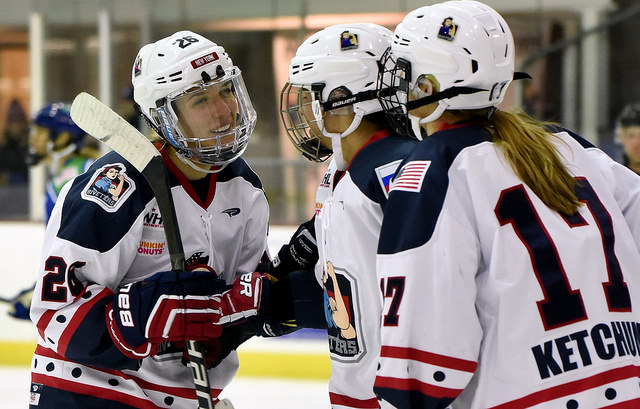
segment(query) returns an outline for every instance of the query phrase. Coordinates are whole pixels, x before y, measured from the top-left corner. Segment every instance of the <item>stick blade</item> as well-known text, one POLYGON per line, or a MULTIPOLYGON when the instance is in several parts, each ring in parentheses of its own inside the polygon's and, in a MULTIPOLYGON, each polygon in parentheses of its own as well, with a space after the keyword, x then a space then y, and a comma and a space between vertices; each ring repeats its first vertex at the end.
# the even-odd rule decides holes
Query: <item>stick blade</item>
POLYGON ((95 97, 85 92, 82 92, 75 97, 70 110, 71 117, 75 123, 87 133, 108 146, 122 156, 141 172, 155 156, 160 156, 159 152, 151 142, 146 137, 114 111, 95 97))

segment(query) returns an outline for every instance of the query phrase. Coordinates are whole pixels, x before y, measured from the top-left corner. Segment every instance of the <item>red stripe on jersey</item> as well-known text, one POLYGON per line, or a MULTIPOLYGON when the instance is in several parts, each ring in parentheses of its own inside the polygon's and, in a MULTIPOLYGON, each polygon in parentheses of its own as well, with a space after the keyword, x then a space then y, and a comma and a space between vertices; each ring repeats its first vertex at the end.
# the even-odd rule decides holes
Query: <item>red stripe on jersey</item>
POLYGON ((619 403, 604 407, 601 409, 636 409, 640 407, 640 398, 639 398, 628 401, 619 403))
MULTIPOLYGON (((153 383, 135 376, 130 375, 117 370, 113 370, 102 368, 94 368, 101 372, 122 378, 126 380, 132 380, 142 389, 154 391, 162 393, 166 393, 173 396, 190 399, 196 399, 195 389, 193 388, 170 387, 153 383)), ((60 360, 71 363, 76 363, 73 361, 69 360, 50 349, 37 344, 35 355, 37 355, 52 359, 60 360)), ((211 388, 211 393, 214 398, 218 396, 223 389, 211 388)), ((58 379, 56 378, 48 377, 51 379, 58 379)))
POLYGON ((54 388, 80 394, 96 396, 102 399, 114 401, 141 409, 159 409, 161 408, 150 401, 146 400, 120 392, 118 392, 111 388, 103 388, 87 385, 72 381, 49 376, 37 373, 32 373, 31 380, 35 383, 39 383, 54 388))
POLYGON ((348 396, 330 392, 330 401, 332 405, 337 405, 344 406, 352 408, 365 409, 378 409, 380 406, 377 398, 372 398, 364 400, 353 398, 348 396))
POLYGON ((425 383, 415 379, 405 379, 377 376, 374 385, 377 388, 385 388, 406 391, 418 391, 425 395, 435 398, 441 399, 444 398, 455 399, 462 391, 462 389, 458 389, 446 388, 425 383))
POLYGON ((113 295, 113 292, 107 288, 104 288, 92 299, 86 302, 77 308, 68 324, 65 327, 58 341, 58 350, 60 354, 65 355, 68 344, 71 338, 75 333, 87 314, 94 305, 106 297, 113 295))
POLYGON ((36 326, 40 335, 42 339, 46 340, 45 333, 45 331, 53 317, 56 311, 54 310, 49 310, 42 314, 42 315, 38 321, 37 325, 36 326))
MULTIPOLYGON (((514 409, 525 408, 559 398, 582 392, 597 387, 617 381, 635 377, 640 377, 640 366, 629 365, 624 367, 614 369, 579 380, 551 387, 547 389, 536 392, 521 398, 492 407, 491 409, 514 409)), ((618 408, 618 406, 610 406, 613 407, 618 408)))
MULTIPOLYGON (((174 396, 190 399, 196 399, 195 389, 193 388, 170 387, 153 383, 135 376, 130 375, 117 370, 113 370, 101 368, 94 368, 101 372, 122 378, 126 380, 132 380, 142 389, 165 393, 174 396)), ((34 354, 45 357, 65 361, 71 363, 75 363, 56 353, 48 348, 38 345, 34 354)), ((223 389, 211 388, 211 393, 213 397, 217 397, 223 389)))
POLYGON ((477 367, 477 362, 442 355, 412 348, 397 347, 389 346, 382 346, 381 351, 381 357, 399 359, 408 359, 442 367, 472 373, 474 373, 477 367))

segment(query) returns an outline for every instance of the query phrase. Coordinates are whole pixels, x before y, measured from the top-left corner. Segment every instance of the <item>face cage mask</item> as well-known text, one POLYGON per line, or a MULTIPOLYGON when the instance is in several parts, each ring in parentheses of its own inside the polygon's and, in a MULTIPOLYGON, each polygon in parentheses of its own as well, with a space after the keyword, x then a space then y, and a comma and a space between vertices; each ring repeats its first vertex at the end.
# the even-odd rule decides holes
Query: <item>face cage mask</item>
POLYGON ((288 136, 295 147, 308 159, 315 162, 322 162, 328 159, 332 154, 332 149, 326 147, 321 144, 324 124, 323 120, 324 116, 320 96, 325 84, 297 85, 287 82, 281 92, 280 109, 281 117, 288 136))
POLYGON ((411 131, 411 126, 408 119, 408 112, 407 105, 409 88, 411 81, 411 67, 409 62, 401 58, 395 59, 391 52, 391 48, 388 48, 382 56, 380 62, 381 68, 378 75, 377 90, 386 90, 386 92, 379 92, 378 99, 389 122, 395 132, 404 136, 414 137, 411 131))
MULTIPOLYGON (((422 129, 411 121, 411 117, 418 119, 409 113, 411 110, 463 94, 471 94, 487 90, 470 87, 453 87, 427 95, 418 88, 412 89, 411 63, 403 58, 394 58, 389 47, 381 58, 382 69, 379 74, 377 86, 378 90, 386 90, 379 92, 378 98, 389 121, 397 133, 410 137, 422 140, 422 129), (410 92, 414 98, 410 100, 409 96, 410 92)), ((448 105, 440 103, 433 115, 419 120, 420 124, 437 119, 448 105)))
POLYGON ((255 126, 256 115, 247 92, 239 69, 233 67, 224 71, 224 75, 217 79, 198 82, 187 89, 172 93, 162 100, 157 108, 152 111, 164 139, 175 148, 180 157, 188 164, 203 165, 204 169, 198 166, 197 170, 205 171, 212 166, 223 166, 235 160, 244 152, 255 126))

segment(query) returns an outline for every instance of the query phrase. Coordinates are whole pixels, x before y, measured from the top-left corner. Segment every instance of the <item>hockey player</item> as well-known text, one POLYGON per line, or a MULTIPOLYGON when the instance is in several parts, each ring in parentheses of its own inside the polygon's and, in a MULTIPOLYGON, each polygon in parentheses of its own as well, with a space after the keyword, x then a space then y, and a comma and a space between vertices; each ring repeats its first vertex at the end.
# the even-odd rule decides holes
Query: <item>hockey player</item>
POLYGON ((391 42, 391 31, 375 24, 343 24, 328 27, 314 34, 301 44, 290 63, 289 78, 281 93, 282 118, 291 141, 305 157, 319 163, 334 155, 316 193, 316 217, 315 224, 320 260, 316 267, 316 277, 324 292, 324 305, 331 361, 331 373, 329 389, 332 408, 378 408, 378 403, 372 388, 379 357, 379 318, 381 310, 380 288, 375 275, 375 256, 383 208, 386 202, 389 182, 400 161, 415 144, 414 140, 395 135, 388 129, 386 119, 375 93, 379 59, 391 42))
POLYGON ((528 116, 496 109, 514 76, 514 42, 508 24, 495 10, 479 2, 462 0, 421 7, 409 13, 395 29, 395 40, 384 60, 392 59, 391 85, 398 87, 398 94, 381 95, 385 109, 405 130, 428 134, 401 164, 391 186, 381 229, 377 267, 384 297, 381 357, 375 387, 383 408, 549 408, 640 407, 638 332, 640 328, 640 276, 636 270, 640 262, 640 178, 582 138, 558 126, 542 123, 528 116), (436 35, 447 18, 458 28, 449 39, 436 35))
MULTIPOLYGON (((44 105, 33 117, 29 136, 29 154, 28 161, 30 165, 44 164, 46 173, 45 198, 44 216, 47 223, 59 193, 65 183, 86 170, 98 156, 98 150, 85 143, 86 133, 71 120, 69 111, 70 105, 65 102, 55 102, 44 105)), ((11 300, 12 305, 9 314, 16 318, 29 320, 29 309, 34 288, 29 288, 22 291, 11 300)))
POLYGON ((625 106, 622 111, 616 119, 616 127, 615 131, 617 140, 621 143, 622 149, 621 162, 636 173, 640 175, 640 104, 634 103, 625 106))
POLYGON ((64 102, 53 102, 42 107, 33 118, 29 138, 29 147, 30 165, 35 165, 39 163, 45 163, 47 172, 47 179, 45 195, 45 222, 49 219, 53 207, 61 190, 65 183, 87 170, 88 168, 99 155, 98 149, 86 143, 86 133, 73 122, 69 112, 71 104, 64 102))
MULTIPOLYGON (((203 341, 208 363, 217 364, 209 370, 212 397, 216 397, 234 375, 239 364, 235 350, 219 356, 222 325, 242 322, 266 309, 269 275, 254 272, 267 247, 268 204, 260 180, 240 156, 245 150, 257 118, 239 71, 221 46, 195 33, 183 30, 140 49, 131 72, 135 101, 143 115, 159 135, 157 144, 170 174, 170 182, 189 271, 172 271, 163 225, 155 197, 143 176, 117 153, 111 151, 96 161, 88 170, 63 187, 46 230, 41 269, 30 314, 40 333, 32 367, 31 408, 194 408, 198 406, 191 369, 183 363, 185 340, 203 341)), ((281 265, 295 264, 295 260, 285 260, 281 265)), ((296 252, 281 252, 283 257, 296 252)))

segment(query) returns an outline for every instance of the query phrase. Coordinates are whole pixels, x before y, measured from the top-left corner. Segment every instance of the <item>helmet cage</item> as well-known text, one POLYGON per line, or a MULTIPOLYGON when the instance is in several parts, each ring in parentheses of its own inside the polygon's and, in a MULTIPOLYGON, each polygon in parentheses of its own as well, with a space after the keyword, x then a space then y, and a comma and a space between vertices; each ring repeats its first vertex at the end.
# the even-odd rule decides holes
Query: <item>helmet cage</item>
POLYGON ((221 166, 228 164, 240 156, 246 148, 250 137, 254 129, 257 115, 252 105, 239 69, 234 66, 220 71, 217 78, 212 79, 207 75, 203 75, 203 80, 194 84, 190 84, 187 88, 173 92, 156 102, 157 107, 151 109, 151 114, 163 138, 182 156, 195 164, 221 166), (197 121, 185 118, 185 114, 178 107, 186 105, 190 112, 196 112, 197 121))
POLYGON ((325 114, 334 115, 351 115, 355 113, 354 106, 360 103, 375 100, 377 94, 375 90, 365 90, 353 95, 344 85, 331 91, 327 101, 322 102, 322 94, 325 87, 324 83, 305 84, 301 85, 287 82, 281 92, 281 115, 288 135, 292 142, 303 155, 314 162, 323 162, 332 154, 332 150, 321 145, 321 136, 329 137, 331 135, 324 129, 324 122, 325 114), (340 91, 337 95, 333 94, 340 91))
POLYGON ((321 97, 325 84, 321 83, 306 85, 298 85, 287 82, 281 91, 280 110, 282 120, 289 138, 293 144, 306 158, 315 162, 322 162, 329 158, 333 152, 321 143, 323 135, 325 110, 321 101, 321 97))
POLYGON ((395 131, 403 135, 420 139, 420 135, 413 135, 413 130, 409 115, 409 111, 429 104, 460 95, 466 95, 481 92, 487 90, 471 87, 462 87, 454 86, 425 96, 417 87, 418 81, 413 82, 411 76, 411 62, 401 57, 395 59, 390 47, 381 58, 382 68, 378 76, 377 86, 379 90, 378 98, 383 109, 395 131), (414 98, 409 98, 410 91, 414 98))
POLYGON ((407 104, 410 84, 411 82, 411 67, 410 62, 402 58, 395 58, 390 47, 384 53, 380 60, 380 69, 377 80, 378 99, 389 122, 395 132, 407 136, 411 136, 411 127, 407 117, 408 111, 407 104))

